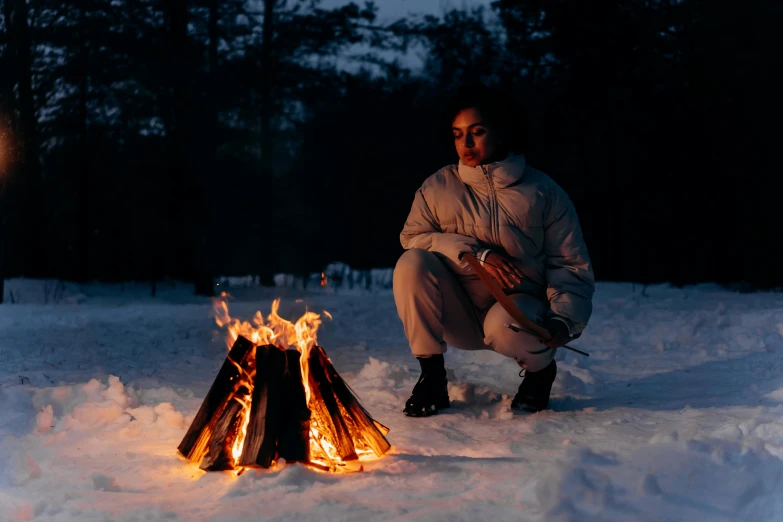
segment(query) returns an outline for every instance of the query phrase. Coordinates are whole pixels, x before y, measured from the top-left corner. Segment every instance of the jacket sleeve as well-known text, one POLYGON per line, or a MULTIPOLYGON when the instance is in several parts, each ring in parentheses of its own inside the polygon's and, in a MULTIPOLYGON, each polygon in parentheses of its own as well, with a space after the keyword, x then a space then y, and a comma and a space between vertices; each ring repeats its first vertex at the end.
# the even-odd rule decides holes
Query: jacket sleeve
POLYGON ((460 255, 467 252, 475 253, 482 248, 479 241, 471 237, 453 233, 443 233, 436 217, 425 198, 421 187, 416 193, 412 207, 400 236, 401 243, 404 249, 420 248, 440 254, 452 262, 461 271, 466 273, 472 271, 466 261, 460 260, 460 255))
POLYGON ((544 222, 544 248, 546 259, 547 296, 550 303, 549 316, 564 320, 572 336, 579 335, 586 326, 592 312, 592 299, 595 287, 593 270, 574 205, 562 189, 558 186, 549 203, 544 222))

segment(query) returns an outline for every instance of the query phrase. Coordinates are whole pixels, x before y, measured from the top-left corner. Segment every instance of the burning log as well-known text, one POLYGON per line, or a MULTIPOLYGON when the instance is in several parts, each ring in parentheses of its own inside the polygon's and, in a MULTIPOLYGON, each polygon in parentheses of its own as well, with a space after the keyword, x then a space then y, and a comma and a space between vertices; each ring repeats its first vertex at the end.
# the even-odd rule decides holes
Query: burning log
MULTIPOLYGON (((234 466, 233 444, 229 444, 230 441, 235 441, 241 434, 243 419, 244 404, 233 396, 212 429, 207 448, 207 452, 201 461, 200 468, 204 470, 217 471, 233 470, 234 466)), ((245 387, 245 393, 249 391, 245 387)))
POLYGON ((256 358, 257 369, 253 383, 252 402, 250 412, 250 418, 243 450, 238 463, 243 466, 251 466, 255 464, 265 468, 270 468, 276 457, 278 436, 281 425, 282 401, 284 396, 283 379, 287 364, 287 358, 285 352, 281 349, 271 345, 258 347, 256 358))
POLYGON ((278 443, 278 453, 280 458, 284 458, 288 462, 300 462, 305 463, 310 461, 310 425, 311 413, 307 406, 306 392, 302 380, 300 360, 300 353, 295 350, 286 350, 287 364, 283 388, 284 388, 283 409, 286 413, 281 426, 278 443))
MULTIPOLYGON (((319 370, 319 389, 332 417, 337 416, 337 424, 344 419, 355 428, 351 431, 359 434, 365 443, 377 456, 381 456, 387 452, 391 446, 384 436, 390 430, 374 420, 358 401, 347 385, 334 368, 322 347, 316 345, 310 352, 309 360, 311 380, 315 378, 315 369, 319 370), (340 405, 335 408, 330 406, 333 400, 340 405)), ((351 460, 346 458, 341 455, 344 460, 351 460)), ((353 448, 353 442, 349 443, 353 448)))
POLYGON ((255 347, 250 341, 240 336, 235 342, 197 414, 178 448, 181 454, 195 462, 201 462, 208 449, 208 443, 217 422, 227 407, 232 397, 239 386, 242 366, 248 364, 248 360, 253 358, 255 347))
POLYGON ((327 369, 328 359, 319 355, 319 347, 315 347, 310 353, 309 362, 309 384, 312 396, 310 403, 310 407, 319 429, 332 434, 331 444, 335 447, 336 452, 340 459, 347 461, 359 459, 352 438, 339 406, 330 382, 327 376, 327 369))

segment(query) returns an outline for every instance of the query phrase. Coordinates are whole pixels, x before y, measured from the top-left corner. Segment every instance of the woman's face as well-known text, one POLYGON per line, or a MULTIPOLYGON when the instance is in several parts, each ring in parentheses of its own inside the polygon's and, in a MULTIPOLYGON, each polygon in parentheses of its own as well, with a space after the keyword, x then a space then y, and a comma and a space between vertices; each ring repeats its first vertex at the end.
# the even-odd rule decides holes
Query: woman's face
POLYGON ((490 163, 499 159, 502 147, 500 137, 494 127, 488 125, 483 121, 480 111, 476 108, 467 108, 459 112, 452 123, 452 129, 456 150, 463 164, 472 167, 476 167, 480 165, 490 163))

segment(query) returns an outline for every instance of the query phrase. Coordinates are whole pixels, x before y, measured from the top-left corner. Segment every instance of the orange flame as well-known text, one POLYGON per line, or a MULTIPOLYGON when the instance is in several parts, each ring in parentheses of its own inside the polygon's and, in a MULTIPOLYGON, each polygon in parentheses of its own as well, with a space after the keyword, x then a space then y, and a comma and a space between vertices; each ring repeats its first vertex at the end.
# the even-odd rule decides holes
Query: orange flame
POLYGON ((328 281, 327 277, 324 272, 321 273, 321 277, 320 286, 322 287, 326 287, 328 283, 328 281))
POLYGON ((243 407, 243 411, 242 413, 243 417, 242 426, 238 434, 233 443, 231 451, 235 466, 241 457, 244 444, 250 419, 250 400, 249 402, 250 396, 244 398, 234 397, 243 407))
MULTIPOLYGON (((226 345, 230 349, 240 334, 257 345, 271 344, 287 349, 293 347, 299 350, 303 358, 307 357, 309 350, 317 343, 317 331, 321 323, 320 315, 309 311, 304 314, 294 324, 278 315, 280 299, 275 299, 272 304, 270 313, 266 320, 260 311, 256 312, 251 323, 230 317, 227 301, 228 294, 224 292, 213 301, 216 322, 218 326, 227 328, 226 345)), ((324 312, 327 316, 331 318, 328 312, 324 312)))

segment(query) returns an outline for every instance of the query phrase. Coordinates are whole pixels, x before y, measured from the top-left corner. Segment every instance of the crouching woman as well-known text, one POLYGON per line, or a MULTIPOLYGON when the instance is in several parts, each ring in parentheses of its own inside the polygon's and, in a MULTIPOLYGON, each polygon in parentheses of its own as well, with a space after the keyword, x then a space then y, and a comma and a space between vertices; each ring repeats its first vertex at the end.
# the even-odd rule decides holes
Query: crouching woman
POLYGON ((393 283, 394 300, 413 354, 421 365, 421 376, 403 410, 407 416, 429 416, 449 406, 444 356, 447 346, 467 350, 491 350, 510 358, 521 367, 520 376, 524 376, 511 405, 520 410, 535 411, 546 409, 556 373, 555 350, 582 333, 591 314, 594 285, 593 271, 574 206, 565 192, 547 175, 529 165, 524 155, 518 154, 518 122, 500 97, 484 89, 474 89, 457 97, 450 112, 451 128, 459 164, 446 166, 428 178, 418 190, 400 238, 405 251, 395 267, 393 283), (515 322, 463 259, 464 254, 474 255, 520 310, 550 333, 548 341, 504 326, 515 322))

